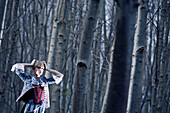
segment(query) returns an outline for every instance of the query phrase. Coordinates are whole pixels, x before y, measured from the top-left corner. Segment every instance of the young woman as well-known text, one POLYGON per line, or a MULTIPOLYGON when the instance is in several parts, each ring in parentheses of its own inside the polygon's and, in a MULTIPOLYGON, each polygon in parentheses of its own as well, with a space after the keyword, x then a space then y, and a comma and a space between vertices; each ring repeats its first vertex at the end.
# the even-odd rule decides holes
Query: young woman
POLYGON ((30 63, 18 63, 12 66, 11 72, 12 71, 14 71, 21 79, 24 83, 24 86, 22 90, 21 94, 16 101, 21 101, 25 102, 25 104, 22 109, 21 112, 22 113, 45 113, 45 109, 50 107, 49 97, 49 93, 48 84, 55 84, 53 83, 59 84, 62 79, 64 75, 61 73, 57 71, 52 69, 48 69, 45 61, 42 61, 34 60, 30 63), (32 67, 34 74, 32 75, 28 75, 24 72, 24 68, 27 67, 32 67), (50 78, 42 77, 41 75, 43 74, 44 70, 49 72, 52 73, 52 77, 50 78))

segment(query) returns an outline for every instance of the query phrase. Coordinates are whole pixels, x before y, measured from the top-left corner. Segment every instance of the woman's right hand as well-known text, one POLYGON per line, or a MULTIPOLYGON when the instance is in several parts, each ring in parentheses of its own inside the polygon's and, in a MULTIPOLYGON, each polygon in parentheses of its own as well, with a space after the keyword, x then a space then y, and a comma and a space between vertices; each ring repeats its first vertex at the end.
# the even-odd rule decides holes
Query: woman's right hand
POLYGON ((34 66, 36 62, 36 59, 35 59, 31 62, 31 66, 34 66))

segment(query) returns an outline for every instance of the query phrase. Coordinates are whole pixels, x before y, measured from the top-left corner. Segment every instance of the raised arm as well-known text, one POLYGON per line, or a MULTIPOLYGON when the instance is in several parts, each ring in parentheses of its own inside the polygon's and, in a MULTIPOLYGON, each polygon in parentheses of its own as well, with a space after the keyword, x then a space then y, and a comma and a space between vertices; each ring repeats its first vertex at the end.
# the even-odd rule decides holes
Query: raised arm
POLYGON ((13 65, 11 71, 15 72, 21 79, 23 82, 27 77, 27 76, 24 71, 24 67, 32 67, 34 65, 35 61, 34 59, 31 63, 17 63, 13 65))
POLYGON ((65 76, 63 74, 55 70, 51 69, 48 69, 47 67, 46 71, 47 71, 58 77, 60 77, 58 78, 65 76))
POLYGON ((51 79, 51 77, 47 79, 48 83, 51 84, 55 84, 53 83, 59 84, 62 80, 64 75, 61 73, 53 69, 51 69, 47 68, 46 62, 44 60, 43 62, 44 66, 44 70, 48 71, 48 72, 52 73, 52 78, 54 79, 51 79))
POLYGON ((45 70, 60 78, 61 77, 65 76, 61 73, 53 69, 51 69, 47 68, 47 65, 45 61, 43 61, 44 66, 44 70, 45 70))
POLYGON ((35 59, 30 63, 16 63, 19 65, 23 65, 25 67, 33 67, 36 61, 35 59))

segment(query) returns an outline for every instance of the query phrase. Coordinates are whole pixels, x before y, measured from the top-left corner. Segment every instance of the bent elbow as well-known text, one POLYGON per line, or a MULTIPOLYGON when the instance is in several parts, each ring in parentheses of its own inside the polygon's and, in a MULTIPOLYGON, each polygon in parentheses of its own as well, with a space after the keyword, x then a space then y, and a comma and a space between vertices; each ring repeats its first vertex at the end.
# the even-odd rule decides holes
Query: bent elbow
POLYGON ((64 75, 65 74, 61 74, 60 78, 61 76, 63 79, 64 75))

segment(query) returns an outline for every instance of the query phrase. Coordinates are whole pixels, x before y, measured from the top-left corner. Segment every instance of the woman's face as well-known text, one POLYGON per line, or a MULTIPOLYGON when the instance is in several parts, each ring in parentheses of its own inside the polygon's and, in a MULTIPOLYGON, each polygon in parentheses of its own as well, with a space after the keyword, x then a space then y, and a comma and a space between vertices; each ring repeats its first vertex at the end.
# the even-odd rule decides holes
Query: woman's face
POLYGON ((36 67, 34 70, 35 75, 38 77, 39 77, 43 74, 44 70, 44 67, 36 67))

